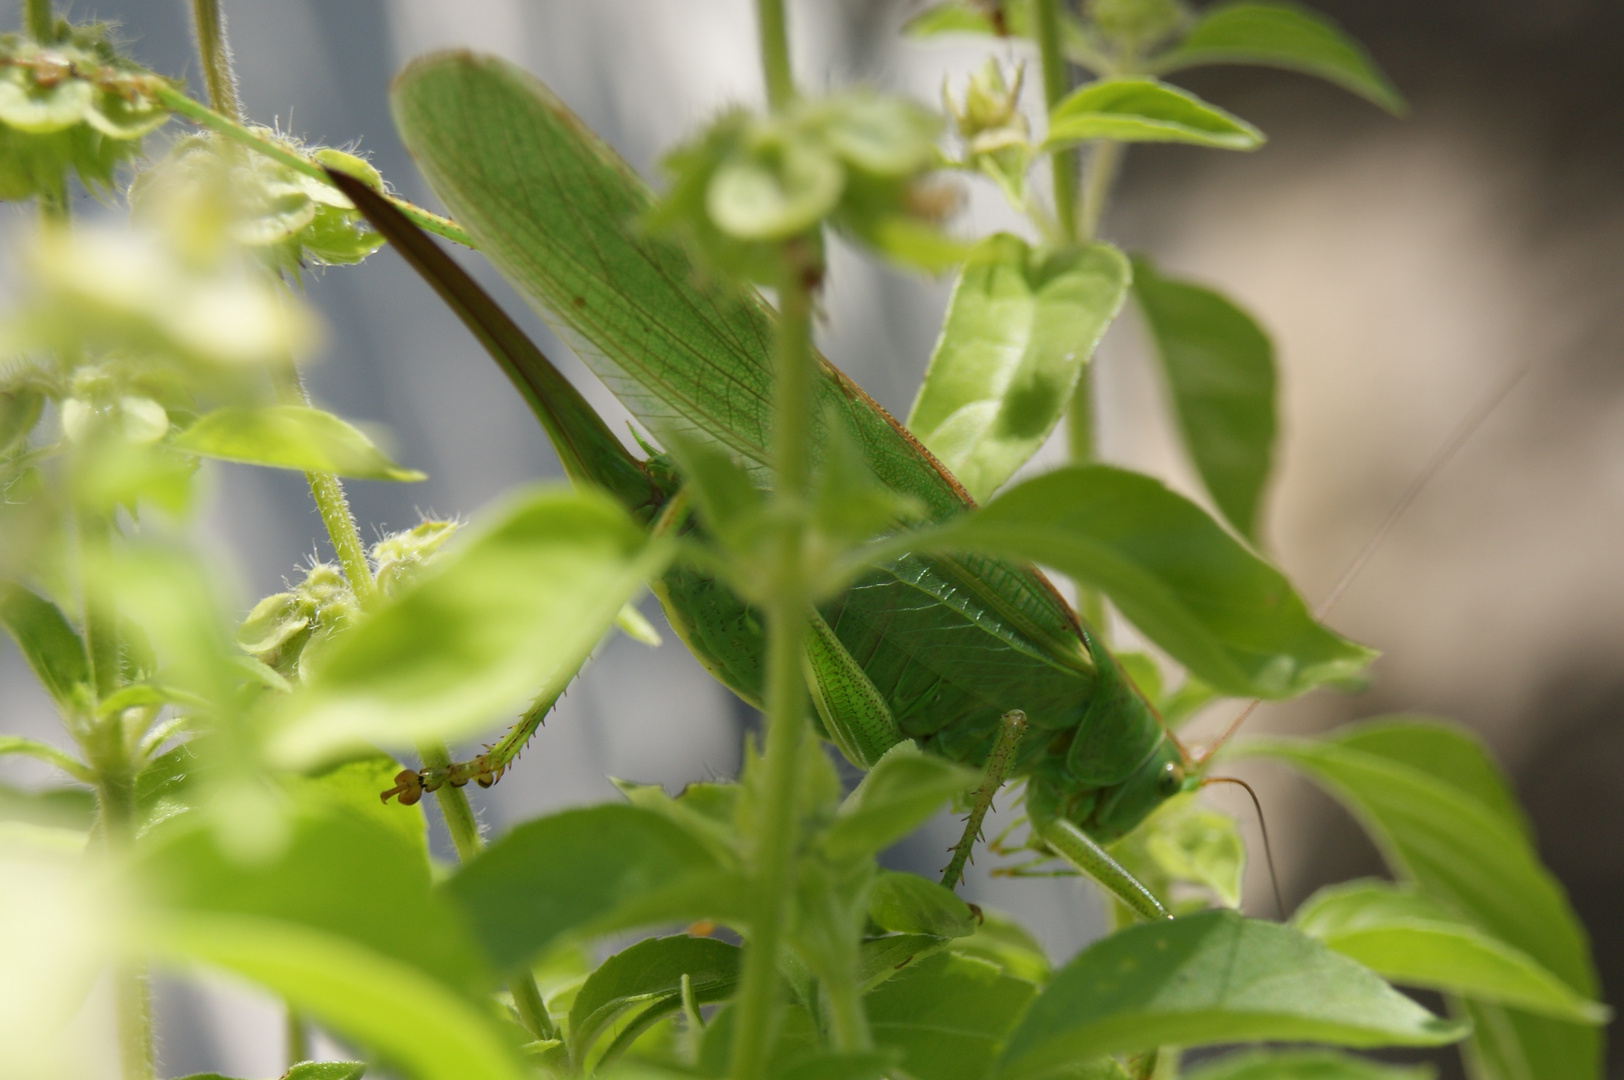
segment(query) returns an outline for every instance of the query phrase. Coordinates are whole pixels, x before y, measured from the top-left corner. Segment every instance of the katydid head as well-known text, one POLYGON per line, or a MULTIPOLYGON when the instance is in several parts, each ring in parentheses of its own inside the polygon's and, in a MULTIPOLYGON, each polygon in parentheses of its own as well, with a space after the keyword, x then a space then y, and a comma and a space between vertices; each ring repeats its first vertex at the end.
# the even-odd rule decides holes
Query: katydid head
POLYGON ((1079 822, 1097 841, 1110 842, 1128 833, 1158 807, 1177 794, 1195 789, 1201 782, 1201 777, 1189 768, 1183 750, 1172 736, 1164 733, 1153 752, 1123 780, 1101 791, 1087 822, 1079 822))

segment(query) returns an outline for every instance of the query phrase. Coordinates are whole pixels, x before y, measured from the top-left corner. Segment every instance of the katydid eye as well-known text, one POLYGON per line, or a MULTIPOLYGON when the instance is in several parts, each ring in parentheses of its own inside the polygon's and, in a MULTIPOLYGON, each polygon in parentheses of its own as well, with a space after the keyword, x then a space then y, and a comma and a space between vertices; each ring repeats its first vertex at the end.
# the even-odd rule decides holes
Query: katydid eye
POLYGON ((1157 783, 1159 793, 1165 797, 1169 797, 1181 790, 1184 780, 1184 771, 1180 765, 1174 762, 1167 762, 1163 767, 1157 783))

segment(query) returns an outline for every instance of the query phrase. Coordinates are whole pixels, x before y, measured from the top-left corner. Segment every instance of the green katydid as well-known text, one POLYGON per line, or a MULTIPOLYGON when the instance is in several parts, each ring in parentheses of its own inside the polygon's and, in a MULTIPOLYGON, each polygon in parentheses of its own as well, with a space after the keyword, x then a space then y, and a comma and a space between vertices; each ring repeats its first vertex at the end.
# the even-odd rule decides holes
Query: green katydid
MULTIPOLYGON (((1150 918, 1167 914, 1153 896, 1113 861, 1102 846, 1130 830, 1161 802, 1200 783, 1200 769, 1120 668, 1036 567, 1002 558, 935 551, 895 554, 813 611, 805 667, 822 734, 865 768, 903 740, 973 767, 997 758, 1003 772, 1026 779, 1026 808, 1035 831, 1048 847, 1150 918), (1013 753, 995 751, 1007 712, 1024 711, 1028 730, 1013 753)), ((413 64, 397 83, 395 106, 404 137, 435 188, 484 252, 559 325, 632 412, 663 437, 706 441, 737 457, 759 485, 767 484, 769 308, 755 298, 705 289, 683 251, 636 231, 652 197, 633 173, 538 82, 500 61, 459 54, 413 64)), ((682 527, 682 478, 667 455, 637 459, 539 350, 455 264, 375 193, 345 176, 333 178, 454 309, 530 402, 573 481, 598 485, 656 529, 682 527)), ((841 424, 878 481, 916 501, 929 522, 953 521, 975 506, 960 484, 908 432, 839 371, 820 358, 818 398, 826 424, 841 424)), ((652 583, 676 632, 709 670, 748 702, 760 701, 765 633, 755 610, 703 570, 679 564, 652 583)), ((494 783, 534 732, 553 702, 541 701, 498 743, 472 761, 402 775, 392 794, 410 802, 443 784, 494 783)), ((1324 671, 1351 674, 1370 654, 1307 621, 1304 631, 1331 645, 1324 671)), ((1302 604, 1276 574, 1269 603, 1302 604)), ((1302 681, 1277 681, 1272 697, 1303 688, 1302 681)), ((1227 538, 1239 557, 1265 566, 1227 538)))

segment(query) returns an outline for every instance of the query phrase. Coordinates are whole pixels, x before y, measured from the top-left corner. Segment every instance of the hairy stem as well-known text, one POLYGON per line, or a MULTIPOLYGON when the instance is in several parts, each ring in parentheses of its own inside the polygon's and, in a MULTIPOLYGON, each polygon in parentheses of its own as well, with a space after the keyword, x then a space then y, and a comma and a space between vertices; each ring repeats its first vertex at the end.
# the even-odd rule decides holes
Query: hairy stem
MULTIPOLYGON (((330 184, 330 179, 319 165, 295 153, 276 141, 192 99, 162 80, 151 80, 144 85, 144 90, 173 113, 216 132, 224 137, 320 182, 330 184)), ((469 235, 448 218, 433 213, 392 195, 384 195, 388 200, 420 228, 467 247, 475 246, 469 235)))
POLYGON ((25 31, 30 38, 39 44, 51 44, 54 40, 55 22, 52 10, 51 0, 22 0, 22 20, 25 31))
POLYGON ((794 99, 795 93, 790 58, 784 0, 757 0, 758 28, 760 48, 769 106, 775 112, 783 109, 794 99))
POLYGON ((205 85, 210 103, 220 113, 233 119, 240 117, 240 109, 232 63, 231 51, 226 39, 225 25, 218 0, 192 0, 193 22, 205 85))
MULTIPOLYGON (((111 969, 122 1080, 153 1080, 155 1075, 153 1025, 150 990, 144 965, 136 961, 121 961, 111 969)), ((93 761, 97 774, 97 787, 104 841, 109 854, 125 851, 133 841, 136 811, 134 777, 120 726, 115 722, 106 722, 98 740, 93 761)))
POLYGON ((850 977, 839 980, 824 980, 822 986, 829 1023, 833 1048, 838 1052, 854 1053, 872 1049, 871 1032, 861 1000, 855 970, 850 977))
MULTIPOLYGON (((1058 0, 1036 0, 1035 23, 1039 48, 1046 110, 1051 110, 1069 91, 1069 76, 1061 50, 1058 0)), ((1077 234, 1076 186, 1077 158, 1075 149, 1064 149, 1052 153, 1051 158, 1056 219, 1064 240, 1074 240, 1077 234)))
POLYGON ((807 629, 803 520, 808 482, 812 359, 811 354, 812 274, 801 268, 797 243, 786 249, 787 269, 779 289, 780 315, 775 346, 774 440, 773 448, 780 527, 768 614, 768 648, 766 682, 767 724, 762 812, 754 839, 755 897, 750 939, 744 960, 733 1049, 733 1074, 736 1080, 760 1080, 764 1075, 779 1004, 778 961, 794 883, 794 860, 797 843, 798 760, 805 738, 806 689, 800 663, 807 629))

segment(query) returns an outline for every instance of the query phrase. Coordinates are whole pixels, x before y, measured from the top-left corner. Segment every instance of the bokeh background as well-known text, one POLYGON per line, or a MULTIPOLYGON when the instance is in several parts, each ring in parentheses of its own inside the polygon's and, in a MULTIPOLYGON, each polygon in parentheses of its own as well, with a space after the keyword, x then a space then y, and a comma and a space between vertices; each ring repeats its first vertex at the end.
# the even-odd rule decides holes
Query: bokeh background
MULTIPOLYGON (((1269 549, 1311 600, 1322 597, 1458 423, 1518 370, 1526 377, 1432 480, 1331 617, 1335 627, 1384 651, 1368 691, 1260 708, 1249 730, 1311 733, 1360 717, 1405 710, 1456 718, 1486 739, 1515 779, 1545 855, 1589 928, 1611 1002, 1624 997, 1624 448, 1624 6, 1610 0, 1321 0, 1315 5, 1364 41, 1413 104, 1403 122, 1308 78, 1257 69, 1203 69, 1178 81, 1263 127, 1271 142, 1251 156, 1177 147, 1132 150, 1104 235, 1236 296, 1273 332, 1281 368, 1283 429, 1266 533, 1269 549)), ((535 71, 647 176, 653 176, 663 147, 728 103, 760 101, 751 4, 738 0, 226 0, 244 103, 254 119, 321 142, 358 145, 408 198, 433 203, 392 131, 385 96, 390 75, 411 56, 450 46, 496 52, 535 71)), ((309 376, 320 403, 390 431, 398 458, 432 477, 418 486, 350 485, 363 528, 409 527, 421 512, 470 515, 515 485, 561 475, 541 432, 487 358, 395 256, 384 251, 360 267, 310 276, 307 295, 326 314, 330 343, 309 376)), ((507 780, 474 799, 490 828, 552 808, 613 797, 608 775, 678 785, 734 772, 751 716, 672 642, 654 651, 618 637, 608 641, 507 780)), ((922 0, 803 0, 792 8, 798 78, 809 88, 869 82, 931 101, 991 52, 1019 60, 1022 49, 984 42, 906 43, 896 31, 922 0)), ((935 338, 949 283, 896 274, 837 249, 821 337, 826 352, 894 413, 905 414, 935 338)), ((219 466, 203 526, 245 609, 326 544, 299 476, 219 466)), ((276 1005, 227 982, 168 977, 158 990, 163 1073, 279 1074, 282 1029, 276 1005)), ((1279 768, 1244 769, 1264 799, 1288 906, 1326 882, 1380 871, 1376 852, 1337 806, 1279 768)), ((1098 357, 1104 455, 1193 490, 1132 315, 1113 329, 1098 357)), ((1067 957, 1104 927, 1099 901, 1079 882, 990 879, 985 856, 970 878, 970 895, 1028 919, 1057 958, 1067 957)), ((70 13, 118 20, 137 58, 163 73, 197 75, 184 0, 76 0, 70 13)), ((49 707, 8 642, 0 644, 0 730, 60 740, 49 707)), ((895 865, 930 871, 956 833, 946 818, 891 855, 895 865)), ((973 190, 961 223, 974 233, 1017 225, 990 190, 973 190)), ((615 403, 527 312, 527 324, 608 413, 615 403)), ((79 1022, 87 1042, 108 1037, 106 1002, 94 998, 79 1022)), ((0 208, 0 248, 15 244, 32 217, 0 208)), ((1248 908, 1273 915, 1267 879, 1252 866, 1248 908)), ((1244 798, 1220 790, 1212 798, 1257 833, 1244 798)), ((473 257, 467 262, 515 313, 523 304, 473 257)), ((37 783, 45 772, 7 760, 0 780, 37 783)), ((1610 1076, 1624 1078, 1624 1057, 1613 1051, 1610 1076)), ((1202 718, 1210 732, 1231 713, 1202 718)))

